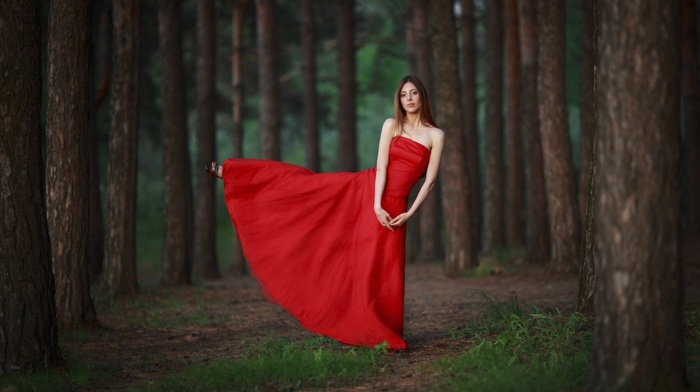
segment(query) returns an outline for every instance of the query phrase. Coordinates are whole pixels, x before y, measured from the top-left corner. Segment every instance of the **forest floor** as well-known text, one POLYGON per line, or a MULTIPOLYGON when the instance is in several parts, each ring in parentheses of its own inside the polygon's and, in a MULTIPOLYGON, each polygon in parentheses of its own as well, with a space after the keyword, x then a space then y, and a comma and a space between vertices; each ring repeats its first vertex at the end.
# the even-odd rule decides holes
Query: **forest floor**
MULTIPOLYGON (((223 358, 235 360, 246 354, 246 348, 275 336, 294 341, 312 337, 290 316, 277 306, 264 301, 255 280, 250 277, 226 277, 220 280, 193 287, 176 288, 148 287, 134 297, 121 299, 112 303, 96 303, 101 328, 85 332, 60 334, 63 355, 85 366, 97 366, 105 371, 106 376, 91 384, 90 390, 127 390, 154 382, 191 364, 204 364, 223 358)), ((517 297, 518 302, 544 309, 558 309, 564 312, 572 311, 576 305, 577 277, 548 273, 543 268, 525 266, 519 259, 494 267, 495 274, 483 277, 446 279, 439 264, 409 264, 406 269, 405 334, 410 350, 385 355, 394 356, 379 375, 370 376, 359 384, 329 389, 358 391, 373 390, 432 390, 441 380, 430 367, 441 359, 457 357, 467 347, 467 343, 453 338, 451 332, 476 319, 486 308, 484 294, 502 301, 517 297)), ((686 304, 700 305, 700 243, 686 247, 684 269, 686 288, 686 304)))

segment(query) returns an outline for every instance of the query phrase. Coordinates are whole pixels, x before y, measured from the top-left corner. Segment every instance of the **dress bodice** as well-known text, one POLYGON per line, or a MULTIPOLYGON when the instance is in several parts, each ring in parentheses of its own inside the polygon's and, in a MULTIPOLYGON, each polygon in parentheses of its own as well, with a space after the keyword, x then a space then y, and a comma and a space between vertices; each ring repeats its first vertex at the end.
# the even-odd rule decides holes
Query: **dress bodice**
POLYGON ((390 155, 387 170, 387 181, 385 187, 385 193, 390 196, 397 197, 407 197, 412 187, 419 178, 425 174, 430 157, 430 150, 424 145, 409 138, 401 136, 397 136, 392 140, 389 155, 390 155))

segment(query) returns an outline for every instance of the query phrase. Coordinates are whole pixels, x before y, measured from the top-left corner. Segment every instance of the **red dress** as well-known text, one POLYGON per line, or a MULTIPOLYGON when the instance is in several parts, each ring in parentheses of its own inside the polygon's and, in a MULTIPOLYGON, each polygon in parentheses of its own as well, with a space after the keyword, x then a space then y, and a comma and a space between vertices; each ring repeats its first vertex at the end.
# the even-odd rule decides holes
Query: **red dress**
MULTIPOLYGON (((302 167, 275 161, 248 159, 229 159, 222 165, 226 203, 240 240, 244 254, 267 299, 282 306, 309 331, 330 337, 346 344, 371 347, 386 341, 392 350, 404 349, 408 346, 402 337, 403 329, 405 247, 405 226, 390 231, 379 224, 373 209, 376 168, 369 169, 355 173, 315 173, 302 167)), ((430 155, 428 147, 405 137, 395 137, 391 144, 382 206, 392 217, 406 211, 408 194, 413 184, 425 173, 430 155)))

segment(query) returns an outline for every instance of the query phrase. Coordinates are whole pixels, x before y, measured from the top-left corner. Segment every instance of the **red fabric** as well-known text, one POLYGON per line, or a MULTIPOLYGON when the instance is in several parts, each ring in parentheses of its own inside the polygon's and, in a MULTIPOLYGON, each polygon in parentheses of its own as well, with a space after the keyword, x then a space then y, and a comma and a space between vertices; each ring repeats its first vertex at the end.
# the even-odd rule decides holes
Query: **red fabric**
MULTIPOLYGON (((315 173, 304 168, 275 161, 248 159, 230 159, 224 162, 223 174, 226 203, 241 242, 244 254, 267 299, 284 307, 309 331, 330 337, 346 344, 372 347, 386 341, 392 350, 408 348, 402 337, 403 327, 405 248, 405 225, 392 232, 380 225, 373 210, 376 168, 354 173, 315 173)), ((426 170, 430 154, 428 148, 405 137, 395 137, 391 144, 386 186, 381 206, 393 216, 406 211, 408 194, 413 184, 426 170)))

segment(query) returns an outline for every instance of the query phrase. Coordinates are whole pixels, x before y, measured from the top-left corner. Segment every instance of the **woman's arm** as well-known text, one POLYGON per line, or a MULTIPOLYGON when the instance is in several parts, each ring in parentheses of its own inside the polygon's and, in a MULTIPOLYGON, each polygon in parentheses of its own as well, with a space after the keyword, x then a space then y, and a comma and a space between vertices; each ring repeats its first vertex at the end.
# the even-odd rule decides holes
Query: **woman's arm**
POLYGON ((390 223, 393 226, 402 226, 417 210, 433 188, 438 175, 439 167, 444 145, 444 132, 441 130, 436 128, 431 131, 432 147, 431 154, 426 173, 425 180, 418 193, 414 201, 408 211, 392 219, 390 223))
POLYGON ((382 198, 386 182, 386 177, 389 155, 389 150, 396 124, 394 119, 387 119, 384 123, 382 129, 378 149, 375 184, 374 209, 376 215, 381 225, 393 231, 393 229, 390 224, 391 216, 382 208, 381 203, 382 198))

